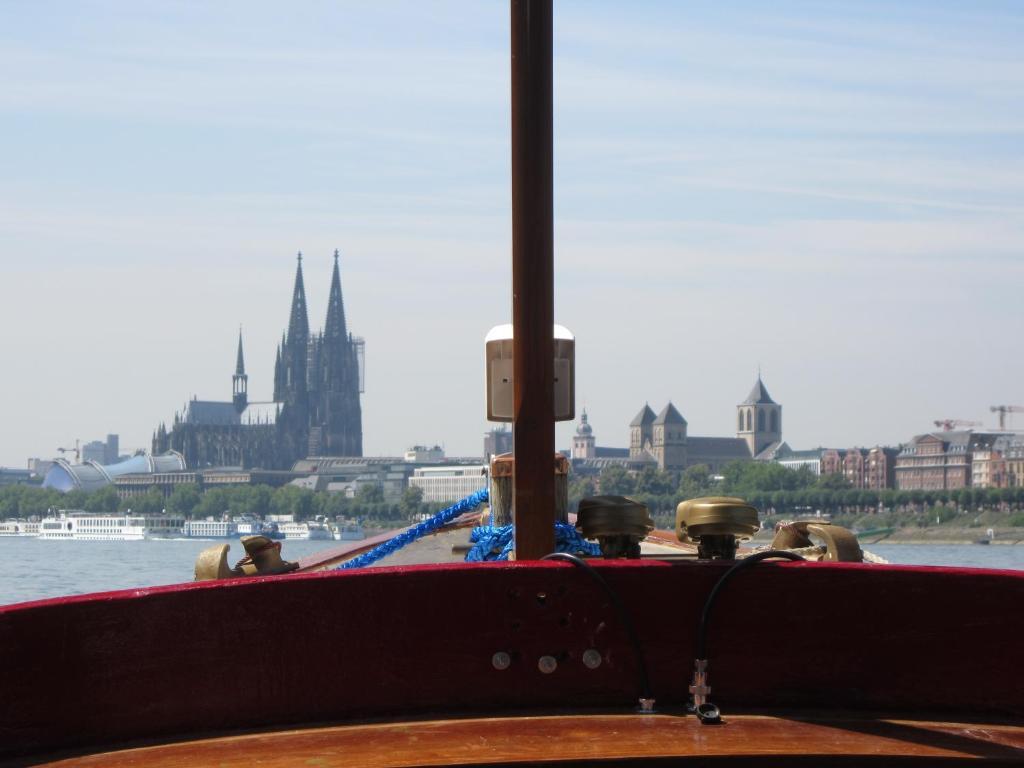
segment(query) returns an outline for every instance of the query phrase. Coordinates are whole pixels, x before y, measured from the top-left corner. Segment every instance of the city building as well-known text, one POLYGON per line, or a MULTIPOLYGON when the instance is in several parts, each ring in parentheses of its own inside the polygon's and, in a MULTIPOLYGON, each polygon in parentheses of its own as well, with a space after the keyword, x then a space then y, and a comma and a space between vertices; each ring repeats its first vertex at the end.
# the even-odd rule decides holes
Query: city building
POLYGON ((63 492, 78 490, 90 492, 115 484, 118 478, 128 475, 149 475, 179 472, 185 470, 185 461, 180 454, 172 451, 163 455, 155 456, 139 454, 111 465, 103 465, 95 461, 78 464, 73 464, 63 459, 57 459, 47 473, 43 483, 43 488, 50 488, 63 492))
POLYGON ((353 336, 347 328, 342 295, 337 251, 335 251, 325 326, 321 333, 310 334, 307 312, 301 254, 298 259, 287 331, 276 351, 273 400, 253 403, 248 399, 248 376, 245 369, 241 332, 239 336, 231 401, 209 401, 193 398, 174 418, 170 430, 162 423, 153 436, 153 454, 174 450, 183 455, 190 469, 224 466, 285 470, 305 456, 360 456, 362 452, 362 429, 360 395, 363 391, 364 340, 353 336))
MULTIPOLYGON (((352 495, 365 485, 380 488, 386 501, 397 502, 409 485, 409 481, 418 467, 439 467, 436 462, 419 463, 406 461, 403 457, 309 457, 296 461, 292 468, 295 476, 303 478, 292 482, 312 490, 322 490, 352 495)), ((447 457, 443 467, 478 467, 482 464, 481 457, 447 457)))
POLYGON ((512 431, 507 428, 507 425, 503 424, 491 430, 484 434, 483 455, 485 461, 489 462, 493 456, 512 452, 513 444, 512 431))
POLYGON ((194 484, 201 491, 222 487, 259 484, 279 487, 301 476, 297 473, 285 470, 267 470, 232 468, 219 468, 192 471, 182 470, 122 474, 113 478, 113 484, 120 498, 127 498, 145 494, 154 488, 162 493, 165 497, 170 495, 176 486, 194 484))
POLYGON ((792 449, 783 441, 772 453, 771 460, 785 467, 796 471, 805 468, 816 476, 822 474, 822 456, 826 449, 821 448, 797 450, 792 449))
POLYGON ((1003 452, 1005 464, 1006 487, 1015 488, 1024 487, 1024 434, 1018 434, 1010 436, 1003 452))
POLYGON ((23 484, 32 481, 32 472, 28 469, 10 468, 0 467, 0 486, 5 485, 23 484))
POLYGON ((417 445, 406 451, 404 455, 404 461, 414 463, 439 463, 443 461, 445 457, 444 451, 438 444, 431 447, 417 445))
POLYGON ((772 449, 770 460, 793 470, 806 469, 815 475, 842 475, 853 488, 879 490, 895 487, 895 461, 900 449, 879 446, 869 449, 860 448, 840 449, 822 448, 795 450, 783 441, 772 449))
POLYGON ((105 441, 94 440, 82 445, 80 449, 80 459, 82 463, 95 462, 102 465, 111 465, 119 462, 119 436, 115 434, 108 434, 105 441))
POLYGON ((408 482, 410 487, 422 488, 424 502, 444 503, 458 501, 475 492, 487 487, 487 465, 447 465, 416 468, 408 482))
POLYGON ((895 472, 897 487, 901 490, 955 490, 971 485, 971 444, 978 434, 968 431, 947 431, 918 435, 905 445, 896 458, 895 472))
POLYGON ((1001 488, 1008 487, 1007 466, 1005 456, 1009 443, 1009 436, 993 436, 991 440, 979 440, 972 443, 971 460, 971 486, 979 488, 1001 488))
POLYGON ((27 464, 29 472, 33 478, 43 478, 56 462, 53 460, 46 460, 38 458, 29 458, 27 464))
POLYGON ((899 448, 877 446, 868 450, 864 471, 864 483, 861 487, 872 490, 892 489, 896 487, 895 472, 896 458, 900 452, 899 448))

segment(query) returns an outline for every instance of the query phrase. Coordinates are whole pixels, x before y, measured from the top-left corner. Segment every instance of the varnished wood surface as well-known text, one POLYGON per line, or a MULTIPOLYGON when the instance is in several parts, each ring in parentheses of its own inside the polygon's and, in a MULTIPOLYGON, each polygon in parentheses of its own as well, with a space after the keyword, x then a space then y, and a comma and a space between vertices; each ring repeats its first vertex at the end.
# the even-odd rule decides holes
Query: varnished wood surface
MULTIPOLYGON (((484 715, 572 707, 630 707, 639 693, 635 657, 607 597, 584 572, 563 563, 518 563, 379 568, 356 572, 307 573, 153 588, 0 607, 0 658, 15 659, 0 677, 0 760, 28 759, 62 749, 82 749, 216 731, 224 733, 370 719, 405 719, 456 709, 484 715), (557 671, 544 675, 537 665, 544 654, 558 658, 557 671), (510 654, 511 666, 498 671, 491 662, 498 650, 510 654), (600 653, 601 665, 590 669, 581 660, 589 648, 600 653)), ((945 712, 951 721, 987 715, 1024 717, 1024 613, 1010 608, 1024 603, 1024 573, 829 563, 762 564, 736 581, 722 596, 710 638, 710 676, 714 700, 728 712, 749 710, 945 712)), ((705 598, 728 564, 712 562, 608 561, 593 564, 627 607, 646 656, 654 696, 666 707, 684 703, 692 667, 694 630, 705 598)))
POLYGON ((858 758, 883 765, 893 758, 929 760, 991 760, 998 764, 1024 764, 1024 726, 858 718, 793 718, 752 715, 731 716, 720 726, 701 726, 692 715, 574 715, 415 721, 381 724, 361 724, 259 733, 122 750, 39 763, 54 768, 190 768, 198 766, 283 768, 289 766, 395 768, 399 766, 486 765, 517 763, 558 763, 594 760, 652 760, 694 758, 780 759, 784 757, 821 758, 819 764, 828 764, 830 758, 858 758))

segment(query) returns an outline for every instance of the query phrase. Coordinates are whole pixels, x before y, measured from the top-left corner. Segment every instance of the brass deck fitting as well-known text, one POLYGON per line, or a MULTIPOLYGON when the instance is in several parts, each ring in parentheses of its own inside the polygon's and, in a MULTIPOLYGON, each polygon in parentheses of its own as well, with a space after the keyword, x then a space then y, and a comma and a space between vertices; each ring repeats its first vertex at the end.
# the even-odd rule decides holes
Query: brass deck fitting
POLYGON ((610 495, 583 498, 578 505, 576 528, 584 538, 598 541, 604 558, 640 558, 640 543, 654 528, 654 524, 645 505, 627 497, 610 495))
POLYGON ((704 497, 684 501, 678 505, 676 515, 676 536, 683 543, 698 543, 698 557, 704 559, 734 559, 739 541, 749 538, 760 529, 757 509, 738 497, 704 497))

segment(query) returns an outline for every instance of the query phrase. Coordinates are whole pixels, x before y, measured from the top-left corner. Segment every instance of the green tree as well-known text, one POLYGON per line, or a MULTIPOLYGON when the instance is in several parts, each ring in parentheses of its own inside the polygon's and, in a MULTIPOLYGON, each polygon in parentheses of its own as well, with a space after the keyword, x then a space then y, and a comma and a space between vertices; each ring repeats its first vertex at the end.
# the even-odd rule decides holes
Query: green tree
POLYGON ((403 493, 399 505, 403 517, 408 520, 412 519, 421 512, 423 496, 423 489, 418 486, 408 486, 403 493))
POLYGON ((713 484, 711 473, 709 467, 703 463, 686 468, 681 475, 677 491, 678 495, 684 499, 696 498, 701 496, 710 495, 713 484))
POLYGON ((607 495, 629 495, 635 492, 635 483, 633 478, 625 468, 620 465, 610 465, 602 469, 600 476, 600 485, 601 493, 607 495))
POLYGON ((75 489, 64 494, 60 501, 59 508, 67 510, 79 510, 83 509, 88 495, 85 491, 75 489))
POLYGON ((166 508, 169 513, 191 518, 201 499, 201 494, 198 485, 194 483, 176 485, 167 499, 166 508))
POLYGON ((107 486, 92 493, 85 499, 84 510, 93 513, 111 513, 118 510, 120 502, 116 489, 112 486, 107 486))
POLYGON ((162 492, 156 488, 150 488, 146 493, 129 499, 131 511, 136 514, 145 515, 152 515, 161 513, 165 507, 165 498, 162 492))
POLYGON ((378 504, 384 501, 383 489, 377 483, 364 483, 358 487, 356 494, 356 499, 362 503, 367 504, 378 504))
POLYGON ((678 479, 668 472, 660 471, 654 467, 646 466, 635 479, 634 488, 634 493, 658 496, 672 494, 678 486, 678 479))
POLYGON ((814 485, 818 488, 830 490, 846 490, 851 488, 851 484, 843 475, 836 473, 820 475, 814 485))
POLYGON ((593 477, 583 477, 576 475, 571 475, 568 484, 568 498, 569 508, 573 509, 577 508, 580 500, 589 497, 596 495, 595 483, 593 477))
POLYGON ((273 492, 270 505, 274 514, 292 514, 297 522, 310 518, 313 514, 313 492, 293 485, 284 485, 273 492))

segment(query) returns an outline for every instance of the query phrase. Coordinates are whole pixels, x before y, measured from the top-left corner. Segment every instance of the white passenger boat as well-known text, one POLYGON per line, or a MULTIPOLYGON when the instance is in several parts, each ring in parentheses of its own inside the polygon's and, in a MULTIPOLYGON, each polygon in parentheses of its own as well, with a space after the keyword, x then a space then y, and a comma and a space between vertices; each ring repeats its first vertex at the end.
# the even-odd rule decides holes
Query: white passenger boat
POLYGON ((40 523, 21 520, 7 520, 0 523, 0 537, 11 537, 15 536, 22 537, 36 537, 39 535, 40 523))
POLYGON ((238 535, 238 523, 233 521, 215 520, 187 520, 184 526, 184 536, 191 538, 202 538, 206 539, 223 538, 233 538, 238 535))
POLYGON ((122 541, 141 540, 145 539, 144 518, 121 515, 98 515, 86 512, 61 510, 57 514, 45 518, 41 521, 38 538, 44 540, 91 540, 122 541))
POLYGON ((261 520, 247 519, 236 519, 238 537, 253 535, 261 535, 274 540, 278 540, 286 537, 281 533, 277 524, 272 522, 265 522, 261 520))
POLYGON ((278 527, 286 540, 332 540, 334 537, 332 532, 326 525, 316 522, 301 523, 295 522, 280 523, 278 527))
POLYGON ((363 540, 366 536, 362 526, 357 522, 346 522, 335 527, 334 532, 334 540, 351 541, 363 540))

